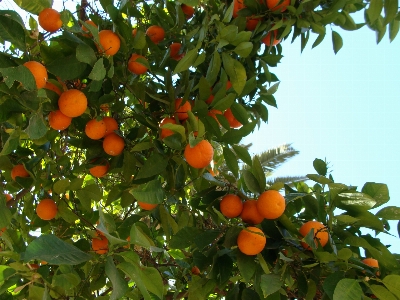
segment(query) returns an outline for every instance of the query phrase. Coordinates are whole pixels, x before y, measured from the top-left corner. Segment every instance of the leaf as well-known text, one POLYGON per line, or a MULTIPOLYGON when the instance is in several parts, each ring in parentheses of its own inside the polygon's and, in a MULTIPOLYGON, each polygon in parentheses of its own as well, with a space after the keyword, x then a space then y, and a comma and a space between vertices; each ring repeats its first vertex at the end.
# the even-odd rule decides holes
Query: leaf
POLYGON ((387 24, 393 21, 397 14, 399 5, 399 1, 397 0, 384 0, 385 21, 385 24, 387 24))
POLYGON ((326 176, 327 172, 327 166, 325 161, 316 158, 313 162, 314 169, 316 170, 319 175, 326 176))
POLYGON ((341 35, 334 31, 332 31, 332 40, 334 53, 337 54, 340 49, 341 49, 343 45, 343 41, 341 35))
POLYGON ((363 210, 367 210, 373 208, 376 203, 376 201, 368 195, 363 193, 355 192, 341 192, 343 193, 339 193, 335 201, 336 206, 339 208, 346 210, 354 210, 358 211, 363 210))
POLYGON ((400 298, 400 276, 398 275, 387 275, 383 280, 383 282, 387 289, 392 293, 398 298, 400 298))
POLYGON ((91 209, 91 200, 100 201, 102 198, 102 193, 99 187, 95 184, 91 184, 86 186, 82 189, 76 191, 76 194, 78 198, 86 210, 90 211, 91 209))
POLYGON ((362 290, 357 280, 353 279, 343 279, 338 282, 338 283, 334 291, 333 298, 333 300, 344 300, 342 299, 351 300, 357 300, 361 299, 362 293, 363 295, 362 290))
POLYGON ((0 208, 0 228, 6 227, 6 226, 10 225, 12 217, 11 211, 4 205, 4 207, 0 208))
POLYGON ((235 53, 244 58, 249 56, 253 49, 253 44, 250 42, 243 42, 236 46, 236 48, 234 50, 235 53))
POLYGON ((52 6, 53 0, 34 0, 36 1, 28 0, 14 0, 14 1, 19 7, 28 12, 38 15, 42 10, 46 8, 50 8, 52 6))
POLYGON ((210 85, 213 85, 217 79, 219 73, 221 68, 221 58, 219 52, 216 50, 213 55, 207 71, 206 78, 210 85))
POLYGON ((329 179, 324 176, 315 174, 307 174, 306 176, 310 179, 316 182, 323 184, 328 184, 333 183, 333 181, 329 179))
POLYGON ((223 154, 226 164, 230 171, 232 171, 233 175, 238 178, 238 174, 239 168, 237 159, 235 155, 228 146, 223 148, 223 154))
POLYGON ((261 191, 264 191, 266 187, 266 178, 263 167, 262 166, 258 156, 256 154, 253 158, 252 167, 252 172, 254 175, 258 183, 259 187, 261 191))
POLYGON ((69 188, 70 184, 70 183, 69 179, 65 178, 66 179, 62 179, 55 182, 52 189, 54 193, 59 194, 65 193, 65 191, 69 188))
POLYGON ((253 174, 253 173, 248 170, 243 170, 242 173, 243 178, 245 183, 247 187, 251 192, 256 194, 260 194, 262 191, 256 178, 253 174))
POLYGON ((232 84, 233 89, 234 89, 237 94, 241 94, 244 87, 246 83, 247 79, 246 71, 244 67, 239 61, 235 60, 227 54, 225 52, 223 53, 222 54, 222 59, 224 68, 232 84))
POLYGON ((144 248, 149 248, 152 246, 154 246, 154 243, 151 238, 146 235, 140 226, 138 226, 135 224, 133 224, 131 228, 130 234, 131 240, 130 242, 139 246, 146 247, 144 248))
POLYGON ((190 6, 191 6, 195 7, 199 5, 199 0, 182 0, 179 2, 190 6))
POLYGON ((333 298, 334 291, 339 281, 344 278, 344 272, 340 271, 338 271, 336 272, 331 274, 324 280, 323 285, 323 289, 330 299, 334 299, 333 298))
MULTIPOLYGON (((367 15, 369 20, 369 23, 372 24, 377 20, 381 13, 383 6, 383 0, 370 0, 370 2, 369 6, 366 10, 367 15)), ((396 10, 397 12, 397 7, 396 10)))
POLYGON ((6 15, 1 14, 0 17, 0 38, 9 42, 22 51, 25 51, 26 49, 25 33, 24 28, 20 23, 10 17, 6 15))
POLYGON ((166 168, 168 164, 168 159, 162 155, 158 153, 155 153, 146 160, 144 164, 141 168, 138 173, 135 177, 137 179, 152 177, 152 176, 157 175, 163 172, 166 168))
POLYGON ((161 182, 157 179, 148 182, 130 190, 130 193, 139 201, 148 203, 153 204, 161 204, 164 199, 164 191, 162 187, 161 182))
POLYGON ((263 274, 262 276, 261 274, 261 279, 260 286, 263 293, 264 297, 266 297, 280 290, 282 283, 279 275, 273 274, 263 274))
POLYGON ((19 129, 13 131, 7 140, 3 145, 3 149, 1 150, 0 155, 3 156, 7 155, 11 153, 15 150, 16 150, 19 144, 20 134, 21 133, 19 129))
POLYGON ((370 182, 366 182, 368 183, 365 183, 361 191, 361 192, 366 194, 370 196, 375 200, 376 200, 376 205, 375 203, 374 208, 378 207, 388 202, 390 198, 389 196, 389 192, 388 188, 386 184, 370 182))
POLYGON ((244 162, 248 165, 251 166, 252 164, 252 160, 250 155, 247 149, 246 148, 239 145, 232 145, 232 147, 237 156, 244 162))
POLYGON ((236 254, 237 261, 237 265, 239 269, 241 275, 242 275, 245 282, 250 282, 256 270, 257 265, 255 261, 253 256, 246 255, 239 251, 237 251, 237 256, 236 254))
POLYGON ((27 247, 23 258, 25 262, 28 262, 35 259, 39 260, 43 260, 51 264, 58 265, 62 264, 69 265, 76 265, 91 259, 91 256, 72 245, 64 241, 53 235, 50 234, 46 235, 42 235, 32 241, 27 247))
POLYGON ((13 85, 15 81, 17 81, 21 83, 23 87, 27 90, 32 91, 37 89, 35 80, 32 74, 27 67, 26 67, 22 65, 17 67, 4 68, 0 68, 0 72, 3 75, 4 79, 3 79, 8 87, 11 88, 13 85))
POLYGON ((399 31, 400 25, 400 21, 396 20, 392 20, 389 25, 389 38, 391 43, 395 38, 397 35, 399 31))
POLYGON ((377 217, 383 218, 387 220, 400 220, 400 208, 395 206, 388 206, 384 208, 383 208, 379 211, 376 214, 377 217))
POLYGON ((169 245, 170 248, 177 249, 182 249, 188 247, 193 243, 194 243, 195 238, 201 233, 201 230, 195 227, 184 227, 175 234, 171 239, 169 245))
POLYGON ((370 287, 372 293, 379 299, 392 300, 397 300, 398 298, 391 293, 388 289, 381 285, 373 285, 375 284, 369 286, 369 289, 370 287))
POLYGON ((196 60, 198 56, 198 50, 199 49, 195 48, 186 53, 186 54, 178 63, 175 68, 173 73, 176 74, 187 70, 193 65, 196 60))
POLYGON ((143 267, 142 272, 142 277, 141 277, 147 289, 148 290, 155 295, 160 299, 164 299, 163 298, 164 287, 162 278, 158 270, 152 267, 143 267))
POLYGON ((48 129, 44 121, 43 116, 41 108, 39 111, 33 114, 32 115, 29 121, 29 124, 25 131, 32 140, 39 139, 43 137, 47 133, 48 129))
POLYGON ((78 61, 88 64, 92 66, 96 63, 97 59, 96 55, 93 49, 87 45, 82 43, 77 46, 76 53, 76 57, 78 61))
POLYGON ((151 300, 152 298, 149 293, 143 281, 143 273, 139 264, 134 263, 130 262, 123 262, 119 264, 116 266, 120 269, 130 277, 132 281, 134 281, 141 293, 145 300, 151 300))
POLYGON ((76 55, 72 55, 70 56, 56 59, 47 64, 46 67, 49 71, 51 73, 55 75, 60 77, 63 81, 68 80, 72 80, 81 76, 85 70, 87 66, 87 64, 77 60, 76 55))
POLYGON ((100 81, 104 79, 106 75, 106 70, 104 67, 103 58, 100 58, 95 64, 91 72, 88 77, 93 80, 98 81, 100 81))

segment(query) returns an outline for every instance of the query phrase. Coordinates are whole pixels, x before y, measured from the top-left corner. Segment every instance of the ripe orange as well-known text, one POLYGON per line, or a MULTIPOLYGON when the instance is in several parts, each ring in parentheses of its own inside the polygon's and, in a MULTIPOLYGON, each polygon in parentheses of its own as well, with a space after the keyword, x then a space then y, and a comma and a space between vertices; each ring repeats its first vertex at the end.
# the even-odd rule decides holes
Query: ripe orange
POLYGON ((17 177, 28 177, 30 176, 28 172, 26 170, 23 164, 18 164, 13 167, 11 171, 11 177, 15 182, 16 178, 17 177))
POLYGON ((245 8, 244 1, 242 0, 234 0, 233 17, 234 18, 236 18, 238 15, 238 11, 244 8, 245 8))
POLYGON ((110 166, 108 161, 107 160, 103 160, 102 162, 101 160, 101 164, 95 166, 89 169, 90 174, 94 177, 99 178, 105 176, 108 171, 110 166))
POLYGON ((209 97, 206 101, 207 104, 211 104, 214 99, 214 95, 212 94, 211 93, 209 97))
POLYGON ((189 18, 193 17, 194 13, 194 7, 184 4, 181 4, 181 8, 187 19, 191 19, 189 18))
POLYGON ((189 101, 187 99, 186 101, 183 105, 182 103, 183 99, 182 98, 178 98, 175 102, 175 112, 179 120, 186 120, 188 117, 188 111, 191 111, 191 105, 189 101))
POLYGON ((266 238, 262 230, 256 227, 248 227, 244 229, 239 233, 237 240, 238 247, 241 252, 247 255, 255 255, 261 252, 264 248, 266 244, 266 238))
POLYGON ((6 198, 6 202, 10 201, 13 197, 9 194, 4 194, 6 198))
POLYGON ((95 140, 101 139, 105 135, 106 131, 106 125, 103 120, 91 119, 93 120, 88 121, 85 127, 85 132, 88 137, 95 140))
POLYGON ((253 199, 249 200, 248 200, 243 203, 243 209, 239 217, 243 220, 242 221, 251 225, 256 225, 261 223, 264 219, 264 217, 258 212, 257 207, 257 201, 253 199))
MULTIPOLYGON (((81 28, 84 32, 84 34, 83 35, 87 37, 90 37, 91 35, 91 34, 87 27, 84 26, 86 25, 82 25, 81 28)), ((91 25, 95 27, 97 27, 97 26, 92 20, 89 20, 85 21, 85 23, 91 25)))
POLYGON ((280 40, 277 40, 278 31, 277 30, 273 30, 275 31, 272 31, 273 37, 272 37, 271 36, 271 32, 267 32, 269 33, 261 40, 262 42, 263 43, 268 46, 275 46, 280 43, 280 40), (271 42, 271 38, 272 38, 272 43, 271 42))
POLYGON ((236 195, 232 194, 229 194, 224 196, 220 202, 220 210, 223 215, 228 218, 233 218, 238 217, 241 213, 243 209, 243 203, 240 197, 236 195))
POLYGON ((161 119, 160 126, 161 129, 160 138, 163 139, 174 134, 175 133, 171 130, 166 128, 164 129, 161 127, 166 124, 176 124, 176 122, 174 118, 171 118, 167 117, 162 120, 161 119))
POLYGON ((178 61, 186 54, 184 53, 179 54, 181 47, 182 45, 179 43, 172 43, 170 46, 170 55, 171 59, 178 61))
POLYGON ((282 12, 286 10, 287 6, 291 5, 290 4, 290 0, 266 0, 267 7, 272 11, 278 11, 282 12), (279 3, 282 1, 282 2, 280 5, 279 3))
POLYGON ((197 266, 193 266, 191 269, 191 273, 194 275, 199 275, 200 274, 200 270, 197 266))
POLYGON ((114 118, 106 116, 104 117, 103 118, 103 122, 105 123, 106 127, 106 131, 104 135, 104 137, 112 133, 116 133, 114 131, 118 130, 118 125, 117 121, 114 118))
MULTIPOLYGON (((314 237, 315 245, 318 245, 317 238, 322 247, 324 247, 327 243, 329 238, 329 234, 326 230, 325 225, 317 221, 309 221, 305 223, 304 223, 299 230, 300 234, 304 237, 309 233, 311 229, 314 229, 314 237)), ((311 247, 304 242, 301 242, 302 246, 307 250, 311 250, 311 247)))
POLYGON ((248 19, 247 17, 246 25, 246 29, 250 31, 254 31, 256 28, 258 24, 259 23, 261 22, 261 18, 255 18, 249 17, 248 19))
POLYGON ((45 8, 39 13, 38 20, 40 26, 45 30, 49 32, 54 32, 60 29, 62 25, 62 22, 61 17, 59 12, 51 8, 45 8))
POLYGON ((51 199, 44 199, 40 201, 36 208, 36 212, 39 218, 43 220, 50 220, 54 218, 57 214, 58 209, 56 203, 51 199))
POLYGON ((232 83, 228 80, 226 84, 226 90, 228 90, 232 87, 232 83))
POLYGON ((104 254, 108 252, 108 240, 101 232, 97 232, 95 237, 92 240, 92 249, 98 254, 104 254))
POLYGON ((134 28, 132 31, 132 37, 135 37, 137 33, 137 28, 134 28))
POLYGON ((224 115, 230 125, 231 128, 238 128, 242 126, 242 125, 234 116, 230 108, 228 108, 224 113, 224 115))
POLYGON ((87 105, 87 98, 85 94, 79 90, 75 89, 71 89, 62 93, 58 101, 59 110, 65 115, 72 118, 77 117, 81 115, 86 111, 87 105))
POLYGON ((144 210, 151 210, 158 206, 158 204, 154 204, 138 201, 137 202, 140 208, 142 208, 144 210))
POLYGON ((0 229, 0 236, 2 236, 2 233, 6 231, 7 229, 7 227, 4 227, 0 229))
POLYGON ((148 61, 147 60, 144 56, 133 53, 128 62, 128 70, 134 74, 139 75, 143 74, 147 72, 148 68, 139 61, 139 62, 136 60, 141 59, 148 61))
POLYGON ((48 118, 50 127, 56 130, 63 130, 67 128, 68 128, 72 121, 72 118, 65 115, 59 110, 54 111, 50 112, 48 118))
MULTIPOLYGON (((362 262, 367 265, 372 267, 380 269, 379 268, 379 264, 377 260, 372 258, 365 258, 367 259, 363 259, 362 262)), ((376 275, 379 276, 380 274, 379 270, 377 273, 376 271, 376 275)))
POLYGON ((207 114, 212 117, 218 122, 219 122, 217 116, 215 115, 219 114, 221 115, 223 114, 220 110, 214 109, 210 109, 212 110, 209 110, 207 114))
POLYGON ((202 141, 193 147, 192 147, 188 144, 185 148, 184 152, 184 156, 188 164, 194 168, 203 168, 209 165, 213 158, 214 151, 212 145, 206 140, 202 140, 202 141))
POLYGON ((102 49, 98 47, 99 51, 99 52, 103 53, 103 50, 106 55, 112 56, 115 55, 118 51, 120 47, 120 40, 119 36, 112 31, 110 30, 101 30, 99 33, 99 38, 100 44, 103 49, 102 49))
POLYGON ((269 219, 275 219, 279 217, 284 213, 286 204, 285 205, 285 200, 283 196, 279 192, 275 190, 269 190, 262 193, 259 197, 257 201, 257 208, 259 212, 264 218, 269 219))
POLYGON ((45 86, 43 87, 46 89, 51 90, 58 94, 59 95, 61 95, 62 92, 61 91, 56 85, 50 82, 46 82, 45 86))
POLYGON ((146 34, 154 44, 157 44, 163 40, 165 36, 165 32, 163 28, 160 26, 156 25, 152 25, 146 30, 146 34))
POLYGON ((27 67, 34 77, 36 83, 37 89, 39 89, 44 88, 48 79, 48 76, 46 68, 40 63, 35 61, 29 61, 22 64, 26 67, 27 67))
POLYGON ((106 153, 112 156, 116 156, 122 153, 124 149, 125 145, 124 139, 115 133, 110 133, 104 138, 103 143, 103 148, 106 153))

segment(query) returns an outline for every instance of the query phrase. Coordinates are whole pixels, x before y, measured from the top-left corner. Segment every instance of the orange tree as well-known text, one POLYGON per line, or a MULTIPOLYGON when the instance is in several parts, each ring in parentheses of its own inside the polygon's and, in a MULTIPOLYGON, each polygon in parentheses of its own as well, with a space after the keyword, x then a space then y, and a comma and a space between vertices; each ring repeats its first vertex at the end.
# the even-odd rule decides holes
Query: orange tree
POLYGON ((30 14, 39 15, 40 28, 33 17, 26 25, 16 11, 0 10, 0 36, 5 48, 0 54, 1 185, 0 204, 1 252, 0 299, 364 299, 400 299, 400 267, 397 258, 378 238, 365 233, 364 227, 385 235, 389 229, 388 220, 399 220, 400 208, 390 206, 370 212, 390 200, 386 184, 368 182, 360 189, 335 182, 324 161, 315 159, 316 174, 309 174, 311 185, 304 183, 267 185, 264 168, 256 155, 253 159, 239 141, 268 119, 268 106, 276 106, 274 95, 280 81, 271 71, 282 57, 281 39, 300 38, 302 50, 312 36, 316 47, 330 31, 335 53, 341 49, 342 40, 335 28, 355 30, 365 25, 355 23, 350 14, 358 11, 365 14, 365 24, 377 33, 378 43, 388 28, 390 40, 395 37, 399 28, 398 0, 272 1, 145 1, 97 1, 76 3, 76 10, 54 11, 49 0, 15 1, 30 14), (228 194, 238 195, 239 201, 224 201, 222 213, 219 203, 228 194), (217 170, 224 163, 229 171, 217 170))

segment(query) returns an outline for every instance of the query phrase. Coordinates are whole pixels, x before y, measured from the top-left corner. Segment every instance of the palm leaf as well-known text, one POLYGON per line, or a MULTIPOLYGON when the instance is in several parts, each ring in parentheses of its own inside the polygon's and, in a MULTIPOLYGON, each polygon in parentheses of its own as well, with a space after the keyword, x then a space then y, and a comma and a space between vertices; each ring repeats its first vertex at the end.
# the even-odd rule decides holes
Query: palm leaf
POLYGON ((291 144, 285 144, 278 147, 265 151, 258 155, 261 164, 266 172, 272 172, 293 157, 299 154, 300 152, 292 147, 291 144))
POLYGON ((271 178, 267 179, 267 184, 271 186, 272 185, 278 182, 281 182, 285 184, 290 184, 296 182, 304 181, 308 180, 308 178, 304 176, 283 176, 281 177, 271 178))

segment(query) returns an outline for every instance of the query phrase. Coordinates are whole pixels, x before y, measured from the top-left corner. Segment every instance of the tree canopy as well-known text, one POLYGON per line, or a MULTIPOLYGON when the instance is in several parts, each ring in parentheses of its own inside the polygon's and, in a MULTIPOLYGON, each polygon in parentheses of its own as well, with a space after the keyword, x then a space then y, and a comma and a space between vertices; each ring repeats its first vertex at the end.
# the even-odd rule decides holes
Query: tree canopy
POLYGON ((30 17, 27 25, 15 10, 0 10, 0 37, 5 49, 0 54, 0 119, 1 125, 0 184, 0 299, 265 299, 400 299, 400 265, 397 257, 378 237, 388 233, 390 220, 400 220, 400 207, 384 205, 390 200, 388 188, 384 183, 368 182, 361 188, 335 182, 326 160, 314 159, 315 174, 307 174, 308 181, 289 184, 266 182, 272 167, 267 162, 269 153, 252 157, 240 141, 268 119, 268 107, 277 106, 275 96, 280 80, 272 71, 283 57, 282 40, 301 39, 301 52, 311 38, 315 47, 329 34, 336 54, 344 44, 336 27, 354 31, 366 25, 377 33, 377 43, 387 34, 391 41, 396 37, 399 27, 398 0, 270 1, 241 0, 126 1, 76 1, 76 9, 57 12, 51 0, 20 0, 15 3, 36 18, 30 17), (357 12, 365 14, 365 22, 357 25, 351 16, 357 12), (376 232, 375 236, 365 233, 365 227, 376 232), (379 207, 377 214, 370 211, 379 207))

